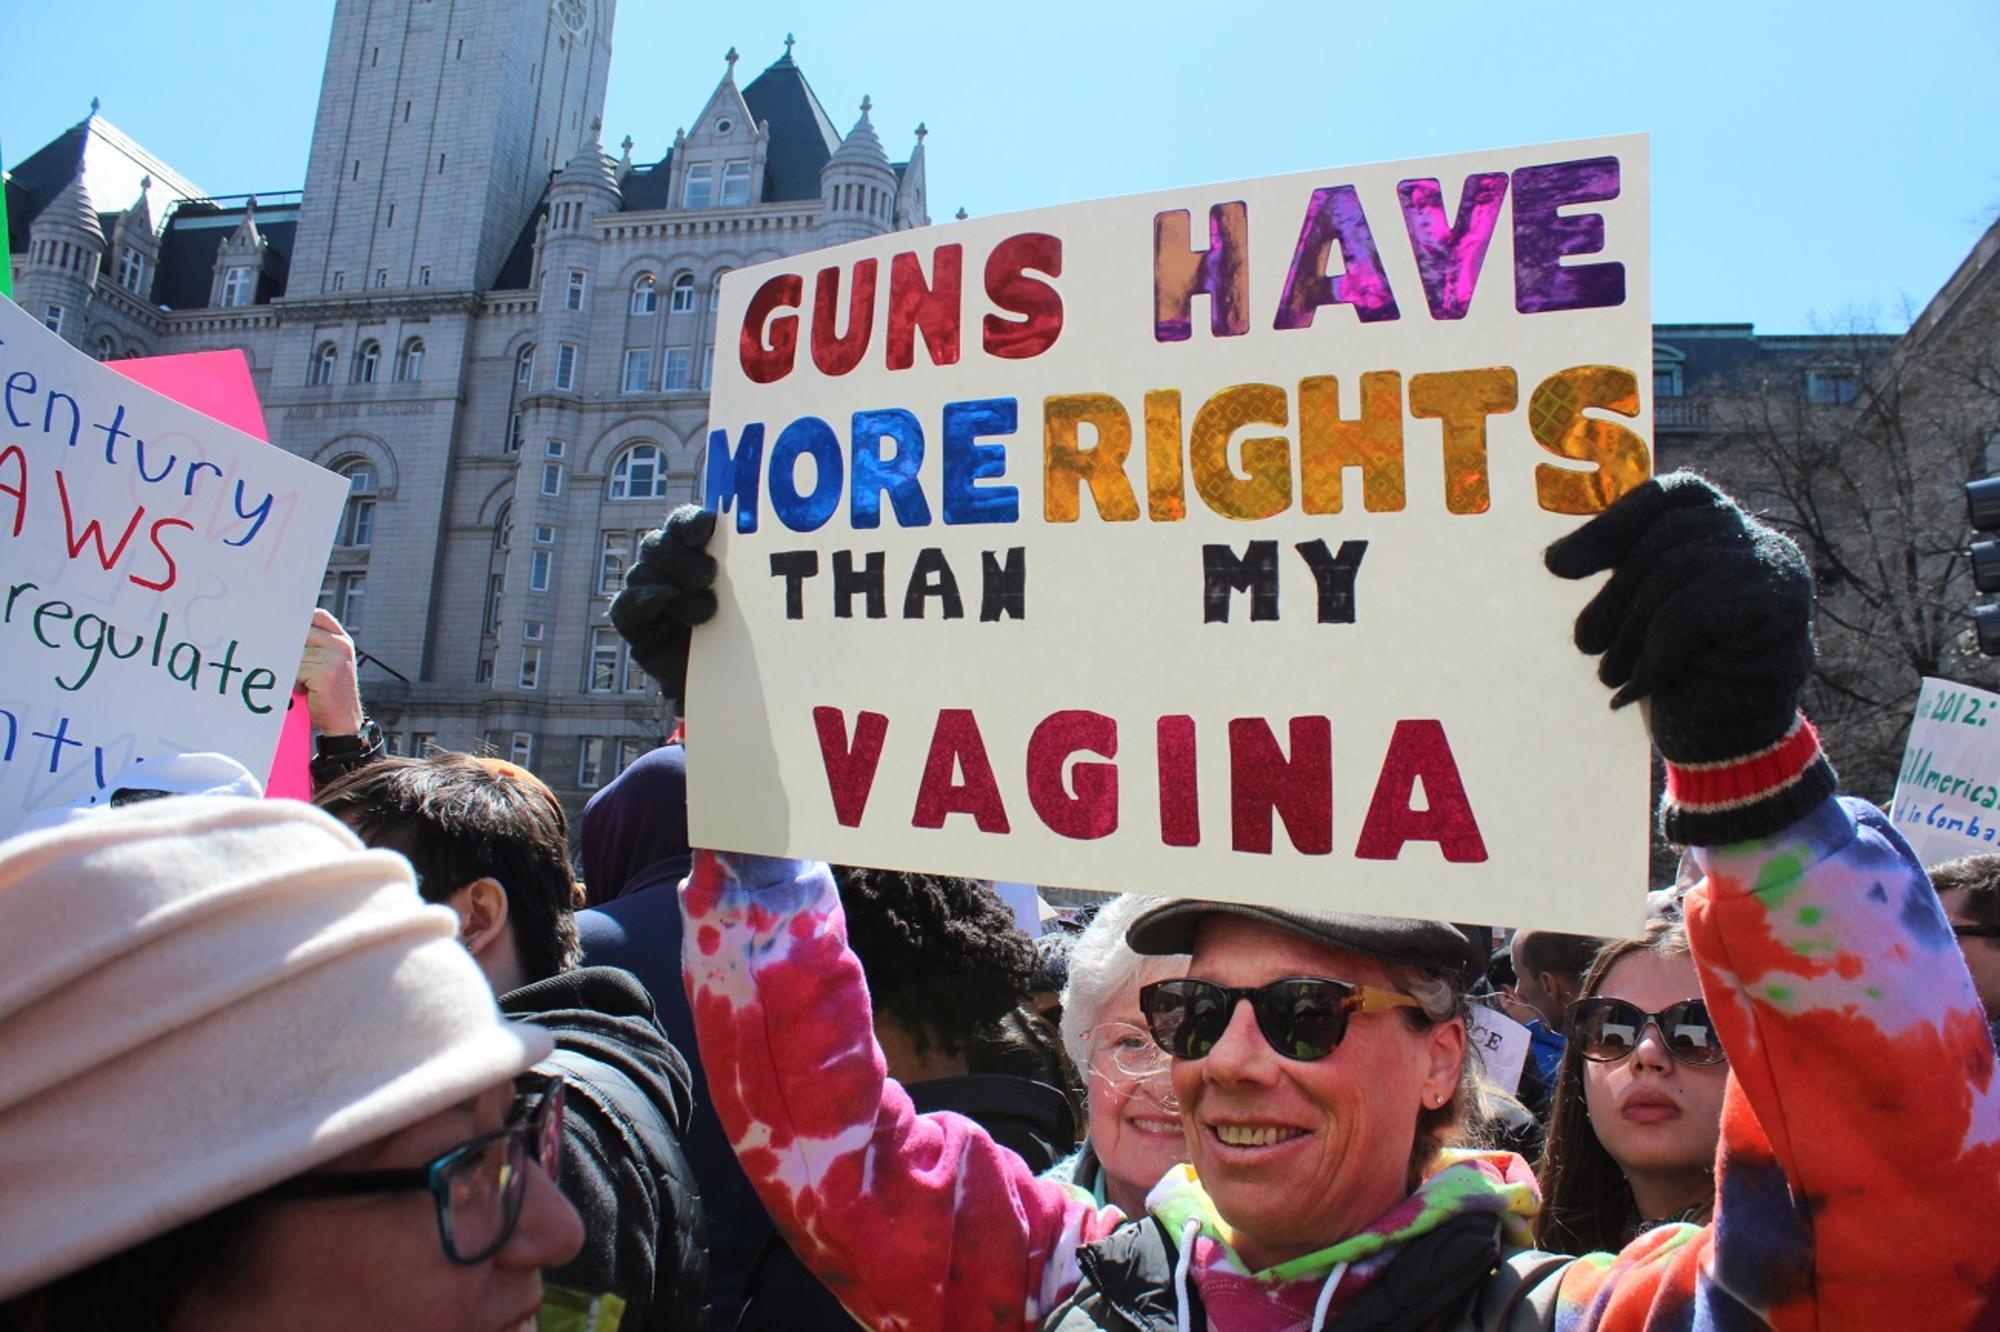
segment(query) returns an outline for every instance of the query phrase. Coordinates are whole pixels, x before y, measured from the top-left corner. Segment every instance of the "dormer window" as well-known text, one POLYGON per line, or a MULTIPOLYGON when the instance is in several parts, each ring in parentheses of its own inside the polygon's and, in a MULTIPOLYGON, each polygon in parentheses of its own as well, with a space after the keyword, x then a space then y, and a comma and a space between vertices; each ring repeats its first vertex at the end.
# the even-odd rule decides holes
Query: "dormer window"
POLYGON ((723 206, 741 206, 748 203, 751 172, 751 164, 748 160, 729 161, 724 166, 722 196, 721 202, 723 206))
POLYGON ((710 207, 714 202, 712 164, 704 163, 689 167, 684 186, 682 206, 689 209, 710 207))
POLYGON ((250 305, 254 287, 253 274, 249 268, 233 267, 225 271, 220 303, 223 308, 236 308, 250 305))
POLYGON ((136 249, 127 248, 121 251, 119 266, 119 284, 128 290, 137 293, 142 292, 144 288, 145 270, 145 259, 136 249))

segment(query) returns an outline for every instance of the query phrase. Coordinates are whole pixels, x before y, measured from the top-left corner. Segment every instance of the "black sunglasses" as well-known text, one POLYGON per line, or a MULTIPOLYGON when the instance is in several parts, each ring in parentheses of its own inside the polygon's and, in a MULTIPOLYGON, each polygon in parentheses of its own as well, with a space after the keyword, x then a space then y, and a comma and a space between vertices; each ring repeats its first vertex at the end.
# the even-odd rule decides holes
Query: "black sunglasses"
POLYGON ((1574 1001, 1568 1012, 1568 1039, 1577 1046, 1583 1058, 1597 1062, 1615 1062, 1626 1058, 1637 1048, 1649 1023, 1656 1027, 1666 1050, 1674 1060, 1689 1066, 1710 1066, 1723 1062, 1726 1056, 1703 999, 1683 1000, 1652 1014, 1626 1001, 1599 996, 1574 1001))
POLYGON ((1389 990, 1325 978, 1293 976, 1256 987, 1233 988, 1194 978, 1167 979, 1142 987, 1139 994, 1141 1011, 1157 1044, 1176 1059, 1203 1059, 1224 1036, 1238 1001, 1249 999, 1258 1029, 1274 1050, 1288 1058, 1307 1062, 1327 1057, 1342 1041, 1352 1014, 1384 1012, 1400 1007, 1421 1007, 1414 997, 1389 990))
POLYGON ((506 1126, 461 1143, 420 1167, 302 1175, 286 1181, 266 1192, 279 1199, 325 1199, 427 1189, 433 1197, 444 1255, 454 1264, 471 1267, 492 1258, 513 1235, 523 1206, 527 1183, 525 1168, 531 1160, 553 1180, 559 1167, 564 1106, 563 1081, 559 1075, 528 1074, 516 1080, 517 1097, 506 1126))

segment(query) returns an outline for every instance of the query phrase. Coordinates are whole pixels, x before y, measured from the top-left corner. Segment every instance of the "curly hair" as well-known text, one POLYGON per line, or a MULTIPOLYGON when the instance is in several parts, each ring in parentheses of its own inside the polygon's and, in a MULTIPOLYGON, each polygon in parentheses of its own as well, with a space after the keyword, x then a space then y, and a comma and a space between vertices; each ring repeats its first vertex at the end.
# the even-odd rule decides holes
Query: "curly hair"
POLYGON ((974 880, 866 868, 834 867, 851 945, 865 973, 872 1003, 908 1031, 918 1053, 958 1054, 1029 996, 1037 964, 1035 946, 1016 923, 1012 912, 991 888, 974 880))

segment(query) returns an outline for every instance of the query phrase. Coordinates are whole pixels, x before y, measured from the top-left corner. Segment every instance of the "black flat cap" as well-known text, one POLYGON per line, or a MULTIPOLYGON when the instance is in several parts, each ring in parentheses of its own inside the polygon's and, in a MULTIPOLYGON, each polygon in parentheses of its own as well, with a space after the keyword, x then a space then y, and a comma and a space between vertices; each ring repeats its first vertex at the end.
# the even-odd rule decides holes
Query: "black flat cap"
POLYGON ((1216 915, 1233 915, 1269 925, 1315 942, 1388 962, 1451 975, 1467 986, 1484 971, 1487 961, 1486 948, 1477 945, 1458 927, 1447 923, 1367 914, 1299 911, 1245 903, 1189 899, 1166 902, 1142 914, 1127 928, 1127 944, 1142 956, 1191 952, 1200 923, 1216 915))

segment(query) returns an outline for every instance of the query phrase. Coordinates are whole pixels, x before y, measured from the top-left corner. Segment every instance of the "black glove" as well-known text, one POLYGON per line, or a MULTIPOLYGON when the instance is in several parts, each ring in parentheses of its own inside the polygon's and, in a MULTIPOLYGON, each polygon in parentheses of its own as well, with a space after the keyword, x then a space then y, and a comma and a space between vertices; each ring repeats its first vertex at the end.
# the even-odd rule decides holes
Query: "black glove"
POLYGON ((1575 642, 1583 652, 1602 655, 1598 677, 1614 689, 1613 708, 1649 698, 1651 735, 1670 766, 1747 765, 1745 772, 1694 777, 1671 773, 1664 819, 1673 840, 1708 845, 1760 836, 1787 825, 1832 792, 1833 774, 1814 742, 1797 739, 1799 695, 1814 666, 1812 573, 1793 541, 1747 516, 1725 495, 1697 474, 1678 472, 1647 482, 1547 549, 1546 566, 1561 578, 1583 578, 1611 568, 1612 576, 1576 619, 1575 642), (1680 803, 1673 785, 1676 775, 1702 798, 1680 803), (1721 780, 1731 781, 1728 799, 1710 799, 1721 780), (1766 762, 1774 746, 1783 750, 1783 762, 1766 762))
POLYGON ((633 657, 659 684, 664 694, 679 701, 684 695, 692 628, 712 618, 718 606, 713 586, 718 562, 704 550, 714 530, 715 512, 686 503, 670 514, 662 527, 647 534, 640 543, 637 559, 609 610, 613 625, 630 646, 633 657))

